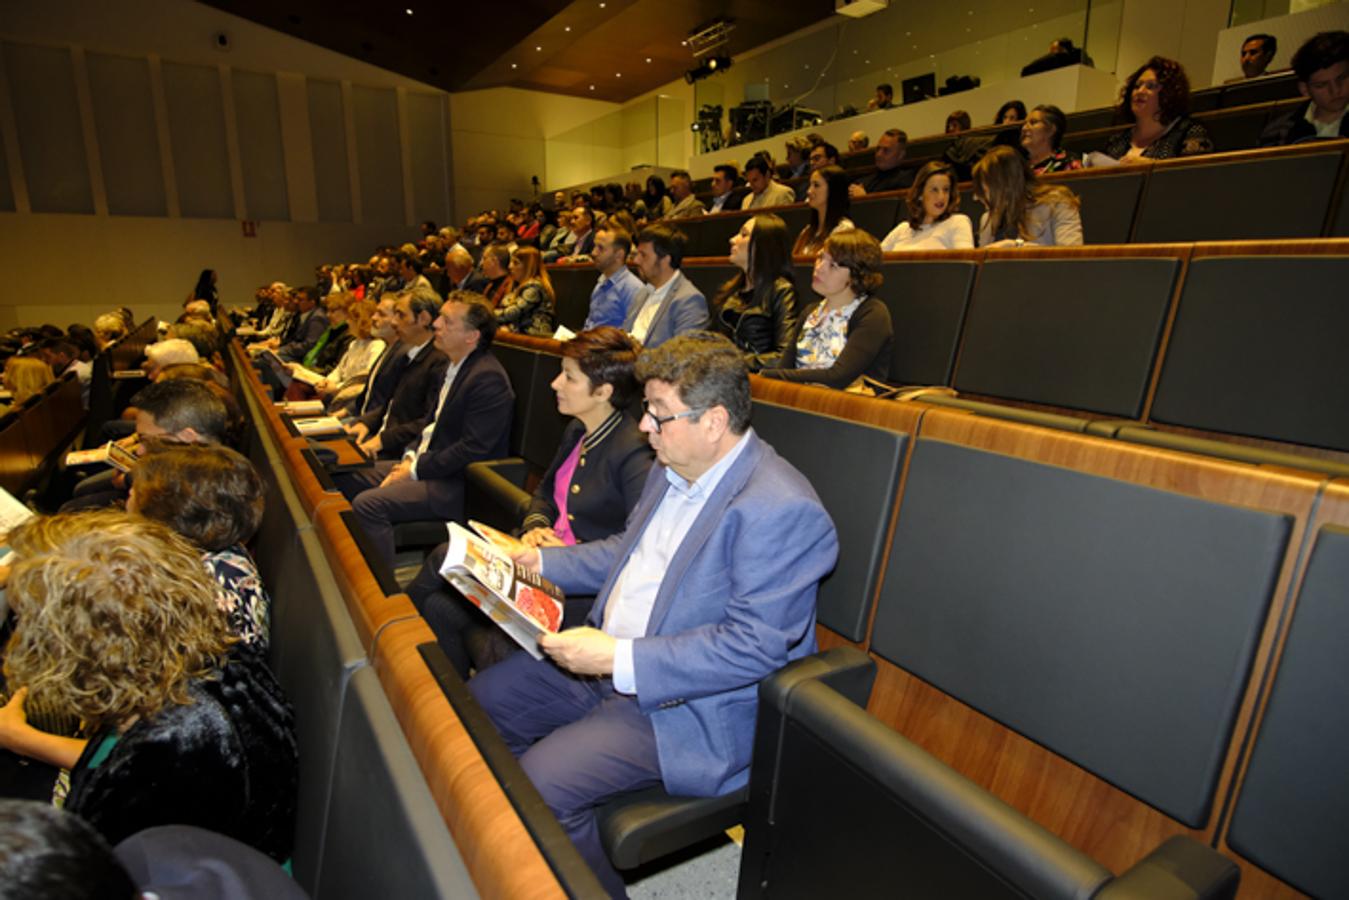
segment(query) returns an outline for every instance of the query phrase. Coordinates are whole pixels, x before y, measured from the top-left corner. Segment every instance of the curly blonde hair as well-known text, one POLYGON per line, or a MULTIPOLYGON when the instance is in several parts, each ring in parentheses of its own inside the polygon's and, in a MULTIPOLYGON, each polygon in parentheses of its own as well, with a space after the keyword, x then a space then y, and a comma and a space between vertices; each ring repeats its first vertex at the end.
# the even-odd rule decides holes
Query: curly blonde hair
POLYGON ((216 672, 234 639, 230 634, 226 615, 217 607, 214 584, 203 568, 198 551, 165 525, 115 510, 98 510, 34 518, 14 529, 8 539, 19 558, 11 573, 9 593, 18 621, 6 651, 5 672, 12 686, 28 686, 31 694, 80 716, 91 734, 109 728, 121 729, 138 719, 152 717, 170 704, 189 704, 188 684, 216 672))

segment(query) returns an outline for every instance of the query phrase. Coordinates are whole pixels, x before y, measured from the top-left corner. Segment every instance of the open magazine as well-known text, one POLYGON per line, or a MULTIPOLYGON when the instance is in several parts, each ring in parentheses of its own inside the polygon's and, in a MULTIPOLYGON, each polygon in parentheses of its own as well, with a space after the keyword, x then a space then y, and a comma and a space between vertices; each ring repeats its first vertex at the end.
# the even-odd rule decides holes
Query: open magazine
POLYGON ((556 633, 562 624, 564 594, 561 590, 535 573, 514 563, 506 552, 452 521, 448 524, 449 548, 439 573, 466 598, 477 606, 509 636, 534 657, 542 659, 543 655, 537 645, 537 638, 545 632, 556 633))
POLYGON ((101 446, 87 450, 73 451, 67 454, 65 463, 68 468, 92 465, 109 465, 124 473, 129 473, 136 465, 139 460, 137 453, 137 446, 140 442, 138 436, 134 435, 121 440, 109 442, 101 446))

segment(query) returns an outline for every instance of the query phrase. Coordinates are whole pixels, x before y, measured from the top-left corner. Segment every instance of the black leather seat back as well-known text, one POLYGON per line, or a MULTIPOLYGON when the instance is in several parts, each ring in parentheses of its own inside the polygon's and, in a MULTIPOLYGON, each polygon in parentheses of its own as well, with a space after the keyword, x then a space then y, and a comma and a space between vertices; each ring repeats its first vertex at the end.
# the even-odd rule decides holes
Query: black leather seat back
POLYGON ((856 227, 871 234, 880 242, 895 227, 899 215, 904 207, 904 197, 888 196, 872 199, 863 198, 853 202, 849 214, 856 227))
POLYGON ((677 223, 677 227, 686 235, 687 241, 684 254, 687 257, 723 257, 728 254, 730 237, 737 233, 748 214, 737 211, 726 212, 699 219, 682 220, 677 223))
POLYGON ((1300 98, 1296 77, 1292 72, 1282 76, 1265 77, 1237 82, 1223 87, 1220 104, 1226 108, 1300 98))
POLYGON ((1108 258, 991 260, 984 262, 966 322, 965 336, 953 383, 959 391, 1125 417, 1140 416, 1151 373, 1180 266, 1177 258, 1108 258))
POLYGON ((507 373, 514 395, 514 408, 511 426, 510 449, 512 455, 518 455, 531 427, 531 391, 534 383, 536 366, 539 354, 532 350, 513 346, 505 343, 494 343, 492 351, 507 373))
POLYGON ((834 572, 821 583, 817 606, 819 623, 856 642, 864 637, 884 558, 885 538, 893 513, 900 471, 909 436, 904 433, 756 400, 752 420, 756 432, 808 478, 836 525, 840 545, 839 560, 834 572))
MULTIPOLYGON (((1090 897, 1112 877, 1108 870, 960 776, 823 683, 808 680, 789 693, 783 716, 771 782, 760 794, 758 771, 746 821, 747 837, 738 896, 788 898, 849 897, 1038 898, 1045 900, 1090 897)), ((766 691, 762 703, 775 702, 766 691)))
POLYGON ((1121 244, 1129 242, 1146 175, 1145 171, 1125 171, 1104 176, 1075 177, 1069 176, 1060 180, 1063 186, 1070 188, 1081 200, 1080 212, 1085 244, 1121 244))
POLYGON ((1190 827, 1201 828, 1206 822, 1292 525, 1288 516, 1241 508, 920 436, 914 448, 872 632, 870 649, 928 683, 1190 827))
POLYGON ((883 267, 884 281, 878 293, 890 310, 894 334, 889 381, 898 385, 950 385, 958 345, 978 267, 972 260, 888 260, 883 267))
POLYGON ((531 465, 543 470, 551 463, 560 442, 562 433, 569 419, 558 412, 555 392, 551 387, 551 383, 561 371, 561 357, 546 353, 535 353, 537 358, 529 386, 528 415, 528 426, 523 436, 520 453, 531 465))
POLYGON ((1136 242, 1173 242, 1320 237, 1330 206, 1343 156, 1341 149, 1329 149, 1322 153, 1202 164, 1153 167, 1133 235, 1136 242))
POLYGON ((325 898, 418 897, 437 898, 478 896, 456 844, 447 828, 374 670, 368 667, 354 674, 343 705, 340 731, 336 740, 336 762, 332 777, 332 798, 327 817, 327 839, 313 896, 325 898))
POLYGON ((549 266, 548 274, 555 293, 555 308, 558 323, 576 332, 581 331, 589 313, 590 297, 599 277, 599 271, 591 264, 549 266))
POLYGON ((683 274, 703 295, 707 302, 710 314, 714 316, 713 302, 723 285, 736 275, 739 270, 735 265, 727 264, 702 264, 688 265, 681 269, 683 274))
POLYGON ((1349 806, 1346 802, 1345 748, 1349 745, 1349 679, 1346 675, 1344 642, 1349 630, 1349 530, 1328 525, 1317 536, 1269 700, 1237 803, 1227 842, 1242 855, 1310 895, 1324 897, 1349 896, 1349 869, 1344 860, 1344 836, 1349 833, 1349 806))
POLYGON ((1349 420, 1337 412, 1349 408, 1349 373, 1343 364, 1342 337, 1349 332, 1349 306, 1344 303, 1345 286, 1349 283, 1349 259, 1342 257, 1223 257, 1193 259, 1187 274, 1150 416, 1154 422, 1349 451, 1349 420))
POLYGON ((1222 152, 1252 149, 1259 146, 1259 138, 1269 118, 1270 108, 1269 104, 1259 103, 1254 105, 1216 111, 1203 119, 1204 125, 1210 136, 1215 152, 1222 152))

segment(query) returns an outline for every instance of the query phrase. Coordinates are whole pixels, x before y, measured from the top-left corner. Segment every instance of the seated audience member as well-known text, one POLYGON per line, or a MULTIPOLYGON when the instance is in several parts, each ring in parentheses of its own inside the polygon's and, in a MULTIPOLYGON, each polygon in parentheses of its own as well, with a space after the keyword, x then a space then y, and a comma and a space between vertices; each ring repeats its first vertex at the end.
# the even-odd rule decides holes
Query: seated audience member
POLYGON ((762 376, 844 389, 859 383, 864 375, 881 382, 888 378, 894 329, 887 306, 873 294, 882 285, 882 250, 872 235, 856 229, 832 235, 815 261, 811 288, 824 299, 812 307, 800 324, 795 338, 787 345, 779 367, 760 371, 762 376))
POLYGON ((314 387, 315 392, 330 408, 358 395, 365 382, 366 377, 386 346, 384 339, 375 336, 373 332, 374 316, 377 306, 373 300, 352 301, 346 308, 346 313, 350 339, 340 359, 314 387))
POLYGON ((317 289, 312 286, 304 286, 295 290, 293 297, 295 316, 287 333, 283 335, 275 353, 284 361, 299 361, 304 358, 328 328, 327 317, 319 302, 320 298, 317 289))
POLYGON ((168 525, 200 551, 204 567, 218 588, 217 601, 227 616, 232 635, 265 651, 270 635, 270 600, 258 570, 244 545, 257 531, 264 509, 263 485, 250 460, 225 446, 176 446, 144 457, 134 470, 134 482, 127 501, 127 511, 168 525))
POLYGON ((677 335, 706 328, 709 318, 705 297, 680 271, 687 239, 683 232, 665 224, 654 224, 643 229, 637 239, 636 263, 646 284, 632 299, 623 327, 649 350, 677 335))
POLYGON ((876 86, 874 95, 872 99, 868 101, 867 110, 873 110, 889 109, 894 106, 893 97, 893 86, 888 83, 883 83, 876 86))
POLYGON ((1071 65, 1084 64, 1090 65, 1090 61, 1085 58, 1083 53, 1080 49, 1075 47, 1073 41, 1065 36, 1051 42, 1048 53, 1025 66, 1021 71, 1022 77, 1071 65))
POLYGON ((1039 105, 1032 110, 1022 126, 1020 134, 1020 143, 1027 156, 1032 172, 1038 176, 1054 172, 1080 169, 1082 165, 1080 158, 1062 148, 1061 143, 1067 128, 1067 119, 1060 109, 1053 105, 1039 105))
POLYGON ((203 268, 188 300, 199 300, 208 302, 210 315, 214 317, 217 313, 219 301, 217 288, 218 276, 215 270, 203 268))
POLYGON ((765 156, 757 154, 746 163, 744 171, 745 178, 750 190, 742 199, 740 209, 747 210, 789 205, 795 202, 795 195, 790 187, 773 180, 773 165, 765 156))
POLYGON ((563 207, 557 211, 557 227, 547 243, 543 252, 543 259, 545 263, 552 262, 565 255, 569 255, 574 247, 576 238, 570 227, 572 216, 570 209, 563 207))
POLYGON ((602 541, 526 550, 516 560, 543 573, 570 594, 598 594, 586 626, 542 637, 539 645, 552 661, 517 653, 470 680, 470 689, 610 896, 624 896, 623 882, 601 849, 594 808, 611 796, 659 784, 672 795, 715 796, 747 784, 759 681, 791 661, 813 653, 817 583, 833 569, 837 556, 836 530, 808 481, 750 429, 750 384, 740 353, 723 336, 691 333, 641 355, 636 372, 644 383, 645 413, 641 424, 658 456, 625 531, 602 541))
POLYGON ((422 428, 403 444, 396 461, 386 457, 370 468, 347 473, 335 478, 382 559, 392 566, 395 554, 394 527, 399 522, 425 520, 455 521, 464 519, 464 471, 471 462, 506 457, 513 410, 513 393, 507 374, 490 349, 497 327, 495 315, 480 295, 462 292, 449 295, 434 323, 436 349, 448 362, 430 395, 433 400, 422 428))
POLYGON ((106 313, 95 318, 93 329, 98 348, 101 351, 117 340, 125 336, 128 331, 121 317, 115 313, 106 313))
POLYGON ((533 247, 521 247, 511 256, 510 275, 515 288, 496 311, 498 324, 510 331, 550 338, 556 330, 555 293, 546 269, 542 266, 539 252, 533 247))
MULTIPOLYGON (((585 331, 561 345, 562 371, 553 382, 559 413, 572 417, 550 466, 539 483, 517 533, 527 547, 564 546, 603 539, 621 531, 641 492, 651 464, 652 452, 636 421, 626 413, 639 393, 633 370, 641 348, 632 337, 613 327, 585 331)), ((450 587, 438 573, 448 547, 445 543, 432 552, 408 592, 462 677, 468 677, 470 663, 480 671, 515 644, 495 639, 498 630, 450 587)), ((582 624, 592 600, 568 598, 564 627, 582 624)))
POLYGON ((866 148, 869 146, 869 136, 863 131, 859 130, 852 133, 849 138, 848 145, 848 153, 857 152, 866 148))
POLYGON ((808 136, 798 136, 788 140, 785 145, 786 162, 787 172, 786 177, 790 179, 803 177, 809 172, 809 153, 814 145, 808 136))
MULTIPOLYGON (((301 361, 286 363, 293 375, 307 375, 311 380, 330 373, 343 358, 352 341, 348 309, 354 298, 350 293, 330 294, 322 301, 327 311, 329 326, 301 361)), ((316 391, 298 377, 292 381, 285 397, 290 400, 306 399, 315 396, 316 391)))
POLYGON ((946 120, 944 128, 944 133, 949 134, 956 134, 969 130, 972 126, 972 122, 970 114, 966 111, 962 110, 956 110, 949 114, 946 120))
POLYGON ((832 234, 853 229, 856 225, 846 216, 850 209, 850 196, 848 188, 848 177, 844 170, 837 166, 829 166, 811 172, 805 201, 811 210, 811 219, 798 235, 792 250, 793 256, 812 256, 819 252, 827 238, 832 234))
MULTIPOLYGON (((822 141, 813 145, 810 151, 808 159, 808 173, 818 171, 828 166, 839 166, 838 149, 831 144, 822 141)), ((809 178, 797 186, 795 196, 798 201, 805 200, 809 185, 809 178)))
POLYGON ((202 363, 202 360, 195 346, 187 340, 171 338, 148 345, 144 351, 146 360, 145 369, 147 378, 151 381, 157 380, 159 373, 165 368, 175 365, 202 363))
MULTIPOLYGON (((496 244, 505 248, 512 253, 517 249, 518 245, 515 239, 515 230, 509 222, 501 221, 495 227, 495 232, 494 239, 496 244)), ((413 286, 411 283, 405 282, 405 287, 409 287, 413 286)))
POLYGON ((1132 127, 1109 137, 1102 152, 1126 164, 1142 159, 1164 159, 1212 152, 1213 147, 1205 126, 1187 116, 1190 100, 1189 82, 1183 67, 1175 61, 1155 56, 1129 76, 1122 90, 1116 119, 1133 123, 1132 127))
POLYGON ((1025 104, 1019 100, 1010 100, 1001 105, 994 118, 993 125, 1016 124, 1025 120, 1027 116, 1025 104))
POLYGON ((11 404, 16 407, 38 394, 55 381, 51 367, 42 358, 35 356, 13 356, 6 361, 3 373, 4 388, 11 393, 11 404))
POLYGON ((617 228, 611 223, 597 232, 592 260, 601 273, 591 294, 589 310, 584 326, 587 330, 607 325, 622 328, 632 301, 642 287, 642 281, 628 268, 628 258, 632 249, 632 238, 628 232, 617 228))
POLYGON ((730 261, 740 270, 720 290, 713 303, 716 328, 730 338, 743 355, 750 372, 778 366, 785 350, 795 337, 797 324, 796 298, 786 224, 774 214, 759 214, 746 220, 737 234, 730 239, 730 261))
POLYGON ((987 209, 979 221, 978 247, 1058 246, 1080 245, 1084 242, 1079 209, 1080 202, 1074 193, 1061 185, 1049 185, 1040 183, 1021 154, 1009 147, 991 147, 973 169, 973 187, 975 196, 987 209))
POLYGON ((433 414, 448 362, 445 356, 433 343, 433 327, 441 308, 440 298, 430 289, 416 289, 399 296, 394 308, 394 317, 403 359, 396 375, 397 380, 387 402, 381 407, 370 406, 346 428, 365 453, 385 459, 398 459, 423 430, 433 414))
POLYGON ((1260 142, 1262 146, 1282 145, 1311 140, 1349 137, 1349 117, 1345 114, 1349 105, 1349 31, 1320 32, 1302 45, 1293 56, 1292 65, 1301 94, 1308 99, 1307 103, 1272 121, 1263 132, 1260 142))
POLYGON ((396 295, 389 294, 380 298, 372 310, 370 332, 373 340, 383 343, 383 349, 375 355, 371 367, 355 394, 345 398, 341 389, 329 404, 329 413, 338 416, 356 418, 364 415, 374 409, 382 410, 395 389, 403 367, 408 362, 405 348, 399 343, 396 330, 396 295))
POLYGON ((183 824, 204 827, 248 843, 280 862, 288 859, 292 840, 298 769, 293 715, 282 691, 255 650, 235 644, 196 549, 163 524, 112 509, 34 518, 12 530, 8 540, 18 555, 7 586, 17 623, 6 652, 6 671, 15 692, 0 719, 0 747, 72 770, 64 809, 81 817, 113 843, 154 825, 183 824), (42 732, 26 722, 23 711, 28 698, 79 717, 87 738, 68 738, 42 732))
MULTIPOLYGON (((174 444, 202 444, 219 445, 229 436, 230 419, 229 410, 222 396, 224 389, 193 378, 163 378, 139 391, 132 399, 134 414, 134 434, 146 450, 174 444)), ((72 498, 60 508, 62 512, 124 505, 128 489, 126 477, 117 469, 107 469, 83 479, 75 486, 72 498)))
POLYGON ((691 177, 687 171, 679 170, 671 173, 669 190, 674 202, 666 218, 675 219, 698 217, 706 213, 706 207, 693 193, 691 177))
POLYGON ((714 196, 708 213, 716 213, 740 208, 735 196, 739 175, 736 166, 731 164, 721 164, 714 167, 711 183, 714 196))
POLYGON ((667 192, 664 180, 656 175, 650 175, 646 180, 642 198, 646 205, 649 217, 652 220, 669 217, 673 206, 671 198, 667 192))
POLYGON ((907 148, 907 135, 900 129, 894 128, 886 131, 878 141, 875 150, 875 172, 853 183, 849 188, 850 194, 854 199, 869 194, 905 189, 911 186, 913 178, 913 170, 901 166, 907 148))
POLYGON ((471 254, 462 246, 456 246, 447 251, 444 262, 444 270, 448 291, 461 290, 468 290, 482 293, 487 287, 487 280, 484 275, 476 271, 471 254))
POLYGON ((486 280, 483 293, 489 304, 495 308, 509 295, 514 286, 509 274, 510 250, 505 245, 491 244, 484 248, 480 264, 482 275, 486 280))
POLYGON ((1267 34, 1256 34, 1245 39, 1241 46, 1240 53, 1240 64, 1244 78, 1248 79, 1258 77, 1264 74, 1277 52, 1277 40, 1274 36, 1267 34))
POLYGON ((573 210, 572 219, 572 232, 575 242, 570 253, 558 261, 571 262, 588 261, 592 252, 595 235, 595 214, 589 207, 579 206, 573 210))
POLYGON ((952 249, 970 249, 974 247, 971 221, 965 214, 955 212, 959 207, 959 192, 954 168, 948 163, 935 160, 924 165, 919 171, 906 202, 905 219, 886 236, 881 244, 882 252, 952 249))
POLYGON ((92 363, 81 358, 79 346, 68 339, 60 339, 41 342, 39 354, 49 365, 55 378, 59 379, 68 372, 73 372, 81 383, 82 400, 87 408, 89 386, 92 379, 92 363))

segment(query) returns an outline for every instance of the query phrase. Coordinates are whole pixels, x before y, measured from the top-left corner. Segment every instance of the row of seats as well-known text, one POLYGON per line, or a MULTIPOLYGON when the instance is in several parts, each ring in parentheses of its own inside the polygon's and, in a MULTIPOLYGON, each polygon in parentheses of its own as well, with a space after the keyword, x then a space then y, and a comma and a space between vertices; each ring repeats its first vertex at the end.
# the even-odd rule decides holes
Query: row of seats
MULTIPOLYGON (((1342 600, 1349 570, 1349 481, 1263 468, 971 414, 922 402, 899 403, 757 378, 753 380, 755 429, 809 478, 840 528, 840 564, 820 588, 818 632, 822 647, 856 646, 874 660, 879 674, 867 708, 872 717, 1107 870, 1124 873, 1156 851, 1164 869, 1176 835, 1213 847, 1241 867, 1242 896, 1340 895, 1348 888, 1338 855, 1349 792, 1338 759, 1349 729, 1343 662, 1334 649, 1348 610, 1342 600)), ((836 843, 770 841, 798 848, 780 860, 788 886, 816 866, 837 886, 865 876, 856 866, 882 865, 885 878, 901 877, 887 856, 842 853, 836 843)), ((849 792, 824 776, 814 757, 796 825, 815 816, 856 823, 855 810, 875 794, 874 785, 849 792)), ((548 342, 504 336, 501 343, 551 366, 548 342)), ((763 824, 754 812, 747 822, 746 865, 763 865, 755 833, 763 824)), ((749 794, 753 806, 766 771, 755 770, 749 794)), ((755 897, 753 877, 741 892, 755 897)))
MULTIPOLYGON (((1300 97, 1295 76, 1291 74, 1212 87, 1191 93, 1190 111, 1198 120, 1207 124, 1213 112, 1241 107, 1261 107, 1281 101, 1305 102, 1300 97)), ((909 139, 906 149, 906 159, 917 165, 942 156, 953 143, 963 138, 992 136, 1007 128, 990 125, 976 128, 957 134, 928 135, 909 139)), ((1067 134, 1070 138, 1083 133, 1107 129, 1107 134, 1124 126, 1116 124, 1117 106, 1109 106, 1067 113, 1067 134)), ((1255 147, 1264 124, 1257 129, 1234 132, 1219 124, 1222 142, 1217 145, 1219 150, 1255 147)), ((840 166, 851 172, 860 172, 874 165, 874 149, 868 148, 860 151, 839 153, 840 166)), ((711 196, 711 177, 693 182, 694 192, 705 198, 711 196)), ((1104 141, 1095 135, 1092 143, 1072 149, 1097 150, 1104 141)))
POLYGON ((246 451, 264 477, 268 505, 256 541, 256 561, 273 597, 272 664, 295 707, 302 765, 294 858, 296 879, 317 899, 386 895, 426 897, 491 896, 527 897, 600 896, 599 884, 540 801, 523 807, 501 789, 502 774, 514 762, 502 744, 493 763, 449 701, 419 647, 435 648, 433 634, 384 566, 376 563, 347 503, 337 491, 309 445, 276 411, 245 354, 234 344, 230 357, 234 381, 249 422, 246 451))
MULTIPOLYGON (((890 308, 895 333, 890 383, 954 388, 955 396, 927 396, 928 401, 1073 430, 1249 460, 1349 474, 1349 423, 1326 412, 1349 405, 1349 381, 1338 364, 1338 337, 1349 328, 1349 310, 1337 299, 1349 281, 1349 240, 1333 240, 954 251, 894 255, 886 260, 880 296, 890 308)), ((579 330, 596 273, 562 267, 552 269, 561 322, 579 330)), ((737 270, 725 260, 689 260, 683 272, 709 297, 737 270)), ((799 288, 810 284, 810 265, 798 260, 795 275, 799 288)), ((802 291, 802 303, 814 302, 814 294, 802 291)))
MULTIPOLYGON (((1349 140, 1335 140, 1272 148, 1215 153, 1203 156, 1143 162, 1132 166, 1053 173, 1044 180, 1065 185, 1080 197, 1085 242, 1093 244, 1112 243, 1308 238, 1323 236, 1349 237, 1349 205, 1342 202, 1348 170, 1349 140)), ((677 222, 689 237, 688 256, 725 256, 729 240, 749 213, 735 210, 677 222)), ((849 216, 860 227, 881 238, 897 224, 907 191, 871 195, 853 203, 849 216)), ((809 222, 810 211, 803 203, 771 210, 785 219, 792 235, 809 222)), ((962 210, 977 222, 984 208, 973 198, 969 184, 961 185, 962 210)))
POLYGON ((38 394, 0 416, 0 487, 21 501, 29 490, 36 489, 65 453, 85 420, 80 384, 74 373, 68 373, 38 394))
POLYGON ((134 329, 116 340, 97 355, 93 361, 89 395, 89 406, 82 446, 91 447, 100 443, 103 425, 118 415, 128 405, 130 398, 144 383, 140 373, 146 347, 158 339, 158 320, 151 316, 134 329))

